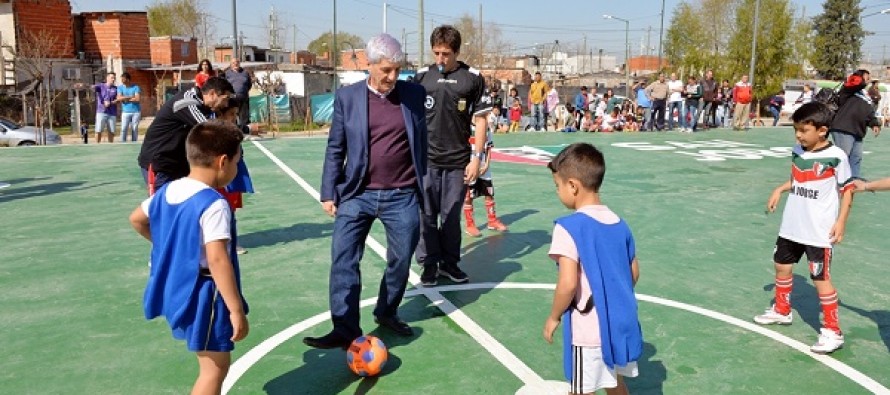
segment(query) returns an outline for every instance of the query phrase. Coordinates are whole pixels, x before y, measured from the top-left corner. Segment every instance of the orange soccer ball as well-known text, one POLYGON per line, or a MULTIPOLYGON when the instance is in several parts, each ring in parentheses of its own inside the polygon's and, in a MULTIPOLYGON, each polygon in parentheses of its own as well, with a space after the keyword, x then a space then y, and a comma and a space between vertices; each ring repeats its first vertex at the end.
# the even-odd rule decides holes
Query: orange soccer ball
POLYGON ((369 335, 365 335, 354 340, 346 352, 346 359, 348 367, 356 374, 363 377, 375 376, 381 372, 388 359, 388 352, 386 346, 379 338, 369 335))

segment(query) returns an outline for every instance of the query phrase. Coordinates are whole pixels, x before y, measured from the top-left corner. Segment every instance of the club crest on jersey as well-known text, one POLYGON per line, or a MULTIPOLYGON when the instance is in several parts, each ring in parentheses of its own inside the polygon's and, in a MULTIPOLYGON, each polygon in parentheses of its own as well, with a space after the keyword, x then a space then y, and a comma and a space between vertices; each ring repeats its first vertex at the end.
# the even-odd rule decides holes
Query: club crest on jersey
POLYGON ((432 96, 428 95, 427 94, 425 101, 425 108, 427 109, 431 109, 433 108, 435 104, 435 100, 432 96))
POLYGON ((816 162, 813 166, 813 170, 816 176, 818 177, 823 175, 824 173, 828 168, 827 166, 820 162, 816 162))

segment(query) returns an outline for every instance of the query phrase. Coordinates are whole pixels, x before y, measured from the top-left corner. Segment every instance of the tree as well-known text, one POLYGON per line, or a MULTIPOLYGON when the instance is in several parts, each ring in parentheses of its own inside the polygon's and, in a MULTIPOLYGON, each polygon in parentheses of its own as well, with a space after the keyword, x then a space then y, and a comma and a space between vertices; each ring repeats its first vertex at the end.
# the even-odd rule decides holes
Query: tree
POLYGON ((862 27, 860 17, 862 8, 859 0, 826 0, 823 6, 823 12, 814 18, 813 25, 815 32, 813 43, 814 49, 811 60, 814 68, 823 78, 835 80, 843 79, 848 71, 856 67, 861 58, 861 46, 865 33, 862 27))
POLYGON ((721 0, 701 0, 694 4, 686 2, 681 3, 675 10, 668 29, 665 42, 665 55, 673 68, 678 71, 694 74, 702 74, 709 69, 713 70, 717 76, 728 74, 729 62, 725 54, 728 43, 733 32, 733 22, 738 0, 729 1, 721 0))
MULTIPOLYGON (((788 76, 789 64, 791 64, 792 49, 790 36, 793 24, 793 9, 788 0, 760 0, 760 9, 758 23, 756 57, 753 80, 755 84, 756 95, 770 95, 781 89, 784 81, 788 76)), ((756 0, 741 0, 735 15, 735 29, 728 44, 728 73, 732 76, 731 80, 748 73, 752 48, 754 10, 756 0)))
POLYGON ((214 24, 210 19, 210 15, 203 11, 205 7, 204 0, 170 0, 164 1, 156 0, 153 4, 146 7, 151 36, 178 36, 193 37, 198 39, 198 45, 201 50, 202 58, 207 58, 209 43, 213 42, 214 24))
POLYGON ((330 51, 333 54, 337 54, 344 49, 362 49, 365 45, 363 41, 360 37, 350 33, 341 31, 337 31, 337 48, 330 49, 333 44, 333 34, 331 31, 327 31, 309 43, 307 48, 311 52, 317 54, 322 54, 330 51), (352 48, 349 47, 351 43, 352 48))
MULTIPOLYGON (((45 143, 45 127, 51 127, 55 118, 53 109, 56 101, 65 90, 52 86, 53 61, 59 57, 59 48, 69 48, 71 43, 69 38, 63 39, 44 29, 33 31, 27 31, 20 29, 17 33, 19 37, 17 46, 13 49, 9 47, 15 60, 15 71, 23 74, 35 84, 34 97, 35 124, 39 129, 40 143, 45 143)), ((23 119, 27 119, 27 114, 23 114, 23 119)))

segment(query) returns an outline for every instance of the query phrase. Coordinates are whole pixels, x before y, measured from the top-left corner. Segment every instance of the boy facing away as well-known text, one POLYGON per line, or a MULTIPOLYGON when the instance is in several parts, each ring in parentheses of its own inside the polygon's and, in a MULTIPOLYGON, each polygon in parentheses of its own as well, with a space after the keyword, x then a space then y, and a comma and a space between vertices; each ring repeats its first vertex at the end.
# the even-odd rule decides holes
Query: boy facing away
POLYGON ((783 192, 791 191, 786 203, 774 252, 775 272, 775 303, 765 313, 754 317, 755 322, 762 325, 777 324, 789 325, 792 321, 790 298, 793 284, 793 265, 806 253, 809 264, 811 278, 818 293, 823 313, 823 325, 817 342, 811 346, 811 351, 817 353, 830 353, 842 347, 845 340, 838 321, 838 295, 831 281, 832 249, 833 245, 842 241, 853 198, 852 194, 854 186, 849 161, 843 151, 827 140, 828 129, 832 116, 827 106, 817 102, 810 102, 800 107, 792 116, 797 143, 792 152, 791 178, 773 191, 767 203, 767 211, 774 212, 783 192))
POLYGON ((151 267, 143 302, 146 319, 164 316, 172 330, 174 338, 186 341, 188 350, 196 353, 200 372, 191 394, 219 394, 230 364, 234 342, 245 338, 249 330, 247 318, 248 307, 241 292, 239 265, 235 252, 236 234, 232 213, 225 199, 215 188, 223 188, 236 177, 243 133, 234 125, 224 121, 213 120, 196 125, 186 139, 186 153, 190 169, 188 176, 165 185, 132 212, 130 221, 136 232, 152 242, 151 267))
POLYGON ((545 322, 543 334, 546 341, 552 343, 553 333, 564 319, 564 371, 571 388, 571 394, 591 394, 604 387, 609 395, 629 393, 621 376, 634 377, 638 375, 637 362, 642 352, 642 334, 638 318, 634 287, 639 275, 633 236, 627 224, 600 201, 599 191, 605 172, 605 164, 603 154, 593 146, 586 143, 575 143, 562 150, 548 165, 553 174, 559 199, 568 208, 577 212, 556 220, 549 256, 557 262, 559 275, 550 314, 545 322))

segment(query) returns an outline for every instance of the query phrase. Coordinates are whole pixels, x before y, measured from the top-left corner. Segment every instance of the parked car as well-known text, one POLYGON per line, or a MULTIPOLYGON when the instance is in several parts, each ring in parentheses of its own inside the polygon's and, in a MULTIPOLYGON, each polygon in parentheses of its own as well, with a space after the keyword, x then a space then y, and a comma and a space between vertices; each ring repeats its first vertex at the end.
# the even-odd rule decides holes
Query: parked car
MULTIPOLYGON (((23 126, 4 118, 0 118, 0 146, 6 146, 10 147, 19 146, 32 146, 37 144, 41 141, 38 128, 31 126, 23 126)), ((52 145, 61 144, 61 137, 55 132, 46 128, 45 133, 46 138, 45 145, 52 145)))

